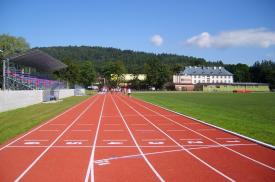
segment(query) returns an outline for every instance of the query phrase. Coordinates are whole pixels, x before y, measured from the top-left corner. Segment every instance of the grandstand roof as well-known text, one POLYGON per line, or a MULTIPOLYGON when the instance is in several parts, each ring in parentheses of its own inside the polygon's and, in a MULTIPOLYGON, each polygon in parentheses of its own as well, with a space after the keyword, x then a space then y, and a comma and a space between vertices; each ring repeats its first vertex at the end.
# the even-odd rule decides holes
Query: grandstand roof
POLYGON ((62 69, 67 67, 68 66, 44 52, 37 49, 33 49, 31 50, 26 52, 22 54, 17 55, 9 58, 9 61, 17 64, 35 68, 40 71, 47 72, 53 72, 57 70, 62 69))
POLYGON ((196 67, 188 66, 190 67, 185 67, 185 69, 179 73, 182 75, 214 75, 221 76, 219 75, 224 76, 230 76, 234 75, 225 69, 226 68, 220 67, 198 67, 194 66, 196 67))

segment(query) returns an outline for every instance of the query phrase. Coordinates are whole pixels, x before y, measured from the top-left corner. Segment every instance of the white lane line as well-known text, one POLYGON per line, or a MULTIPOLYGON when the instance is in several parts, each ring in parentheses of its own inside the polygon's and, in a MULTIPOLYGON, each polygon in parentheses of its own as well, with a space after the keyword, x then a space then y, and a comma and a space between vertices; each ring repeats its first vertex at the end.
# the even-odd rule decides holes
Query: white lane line
POLYGON ((201 123, 197 123, 193 122, 195 123, 184 123, 182 124, 189 125, 197 125, 201 123))
POLYGON ((76 125, 85 126, 91 126, 95 124, 78 124, 76 125))
POLYGON ((195 131, 218 131, 215 129, 198 129, 195 131))
POLYGON ((75 129, 77 130, 72 130, 70 131, 77 132, 82 132, 93 131, 88 129, 84 130, 86 129, 80 130, 82 129, 75 129))
POLYGON ((114 126, 119 126, 121 124, 103 124, 107 126, 107 125, 114 126))
POLYGON ((102 120, 102 116, 105 103, 106 97, 106 95, 104 95, 104 98, 101 109, 99 119, 98 118, 98 123, 95 136, 94 139, 93 145, 90 157, 88 168, 86 172, 85 181, 86 182, 88 182, 89 176, 90 176, 92 182, 94 182, 95 178, 94 180, 94 160, 96 144, 98 136, 100 125, 102 120))
POLYGON ((186 152, 205 165, 214 171, 218 174, 219 174, 228 180, 233 182, 233 181, 235 182, 235 180, 231 178, 217 169, 206 162, 199 157, 188 150, 179 143, 165 132, 158 127, 153 123, 146 117, 141 114, 141 113, 131 106, 126 102, 122 99, 120 98, 118 98, 126 104, 124 105, 126 105, 138 114, 149 123, 153 126, 159 131, 162 133, 172 141, 186 152))
POLYGON ((160 126, 174 126, 174 124, 172 123, 165 123, 161 124, 157 124, 160 126))
POLYGON ((98 98, 97 98, 87 106, 77 117, 78 118, 75 118, 69 126, 67 126, 65 130, 50 144, 36 159, 15 179, 15 182, 16 182, 20 181, 27 172, 34 166, 47 151, 62 137, 65 133, 65 132, 69 130, 71 126, 77 122, 75 121, 78 121, 81 116, 84 115, 89 108, 96 102, 98 98))
POLYGON ((199 140, 203 140, 199 138, 197 139, 178 139, 180 140, 184 140, 182 141, 188 140, 186 141, 197 140, 195 141, 199 140))
POLYGON ((106 142, 111 141, 127 141, 129 140, 121 139, 109 139, 105 140, 101 140, 105 142, 108 141, 106 142))
POLYGON ((166 139, 142 139, 142 141, 166 141, 166 139))
MULTIPOLYGON (((204 138, 209 140, 216 144, 217 144, 230 151, 238 155, 243 157, 256 163, 260 165, 270 169, 274 171, 275 171, 275 168, 264 163, 243 154, 230 148, 226 146, 224 146, 220 143, 200 133, 188 127, 181 124, 176 121, 161 114, 156 111, 153 110, 136 102, 135 103, 157 114, 168 120, 169 120, 174 123, 182 127, 199 135, 204 138)), ((166 109, 164 108, 163 108, 164 110, 166 109)), ((167 108, 166 110, 168 111, 167 108)), ((172 112, 171 110, 170 112, 172 112)))
POLYGON ((44 132, 57 132, 61 130, 45 130, 47 129, 43 130, 42 129, 37 131, 44 132))
POLYGON ((102 130, 105 132, 123 132, 125 130, 102 130))
POLYGON ((145 156, 143 152, 139 146, 135 138, 126 121, 117 105, 112 96, 111 96, 113 103, 114 103, 116 108, 119 113, 119 114, 121 117, 129 133, 137 148, 145 161, 151 169, 153 172, 158 178, 161 182, 165 182, 165 181, 160 175, 149 161, 146 156, 145 156))
POLYGON ((231 140, 240 139, 236 137, 234 138, 230 137, 232 138, 216 138, 214 139, 221 140, 231 140))
POLYGON ((238 143, 242 141, 237 140, 232 140, 230 141, 225 141, 228 143, 238 143))
MULTIPOLYGON (((91 99, 87 99, 78 104, 63 112, 51 119, 37 127, 31 130, 25 134, 9 143, 5 145, 1 148, 0 147, 0 151, 11 145, 21 139, 35 131, 48 124, 52 122, 56 119, 67 113, 72 110, 84 103, 88 101, 89 100, 91 99)), ((91 97, 93 98, 96 96, 91 97)))
POLYGON ((134 131, 141 132, 155 132, 157 130, 136 130, 134 131))
MULTIPOLYGON (((136 146, 134 145, 125 145, 117 146, 101 145, 97 145, 96 148, 136 148, 136 146)), ((178 148, 178 146, 176 145, 167 145, 163 146, 163 145, 158 146, 146 145, 141 145, 138 147, 143 148, 178 148)), ((49 146, 47 145, 34 146, 18 145, 12 145, 7 147, 8 148, 39 148, 43 147, 45 148, 49 146)), ((63 146, 56 145, 51 147, 52 148, 68 148, 73 147, 75 148, 80 147, 80 148, 84 147, 88 148, 92 148, 93 147, 89 145, 73 146, 63 146)), ((182 145, 180 146, 186 147, 194 147, 198 148, 207 147, 222 147, 219 145, 182 145)), ((222 146, 226 146, 231 147, 242 146, 255 146, 258 144, 226 144, 222 146)), ((191 148, 187 148, 189 149, 191 148)))
POLYGON ((172 132, 178 132, 187 131, 185 130, 167 130, 165 131, 172 132))

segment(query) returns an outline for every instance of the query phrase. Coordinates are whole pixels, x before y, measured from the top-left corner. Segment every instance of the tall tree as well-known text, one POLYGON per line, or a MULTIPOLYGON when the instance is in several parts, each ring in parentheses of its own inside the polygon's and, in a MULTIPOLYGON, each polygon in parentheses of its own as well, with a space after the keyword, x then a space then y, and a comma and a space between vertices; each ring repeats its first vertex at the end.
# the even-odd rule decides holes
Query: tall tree
POLYGON ((126 69, 123 63, 124 62, 118 61, 114 62, 110 61, 106 63, 105 64, 101 71, 102 76, 106 79, 109 86, 113 87, 117 87, 119 84, 120 83, 124 81, 123 74, 126 73, 126 69))
POLYGON ((91 85, 93 81, 94 83, 96 76, 96 75, 94 67, 91 61, 86 61, 82 63, 81 62, 80 69, 80 82, 82 85, 86 87, 91 85))
POLYGON ((169 79, 169 70, 167 66, 163 64, 159 63, 161 62, 157 60, 153 60, 146 64, 145 67, 145 72, 147 76, 147 82, 149 86, 153 86, 157 89, 159 89, 163 88, 163 86, 169 79))
POLYGON ((75 63, 71 60, 68 59, 63 62, 67 65, 67 68, 65 68, 61 70, 55 72, 55 74, 57 77, 57 78, 68 82, 70 87, 73 87, 74 85, 79 83, 80 77, 80 70, 79 65, 75 63))

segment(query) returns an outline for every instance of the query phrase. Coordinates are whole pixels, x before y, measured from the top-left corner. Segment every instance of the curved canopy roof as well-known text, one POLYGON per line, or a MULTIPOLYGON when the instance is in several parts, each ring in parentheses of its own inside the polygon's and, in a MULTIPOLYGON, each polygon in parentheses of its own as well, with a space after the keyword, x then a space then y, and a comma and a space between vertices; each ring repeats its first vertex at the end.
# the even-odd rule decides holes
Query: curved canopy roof
POLYGON ((10 62, 13 62, 17 64, 35 68, 40 71, 47 72, 53 72, 67 67, 68 66, 44 52, 37 49, 33 49, 22 54, 11 57, 9 59, 10 62))

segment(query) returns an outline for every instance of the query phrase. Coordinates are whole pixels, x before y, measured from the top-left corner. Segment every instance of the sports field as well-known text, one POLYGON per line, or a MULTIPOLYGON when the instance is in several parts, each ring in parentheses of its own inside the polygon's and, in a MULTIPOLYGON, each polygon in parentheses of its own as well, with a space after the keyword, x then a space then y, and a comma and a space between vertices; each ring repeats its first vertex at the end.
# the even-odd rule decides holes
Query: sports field
POLYGON ((145 93, 135 93, 134 96, 141 99, 163 106, 170 109, 196 118, 226 129, 237 132, 239 133, 267 143, 275 145, 275 93, 254 93, 244 94, 222 93, 197 93, 191 92, 187 93, 179 92, 149 92, 145 93))
POLYGON ((43 182, 54 181, 64 182, 73 181, 162 181, 271 181, 275 181, 275 151, 271 149, 237 136, 212 127, 137 99, 117 94, 98 94, 71 108, 16 138, 0 146, 0 180, 5 182, 14 181, 39 181, 43 182))

